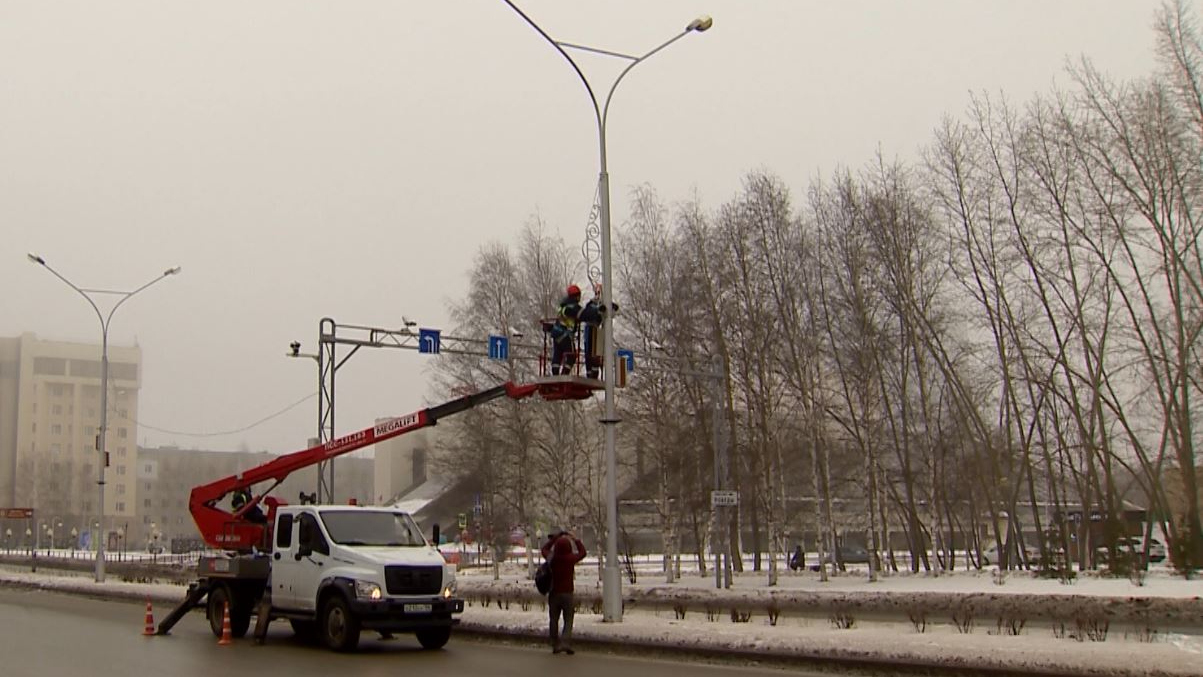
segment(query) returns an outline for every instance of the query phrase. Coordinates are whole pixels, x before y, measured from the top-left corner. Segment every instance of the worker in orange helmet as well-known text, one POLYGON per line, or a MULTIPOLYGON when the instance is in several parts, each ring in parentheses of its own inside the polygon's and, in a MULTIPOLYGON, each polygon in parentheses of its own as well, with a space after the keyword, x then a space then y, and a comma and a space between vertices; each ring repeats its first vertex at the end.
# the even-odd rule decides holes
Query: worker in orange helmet
POLYGON ((560 301, 555 322, 550 331, 552 343, 552 357, 550 369, 552 375, 571 375, 576 362, 576 354, 575 345, 582 309, 581 302, 581 290, 577 285, 571 284, 567 287, 565 297, 560 301))

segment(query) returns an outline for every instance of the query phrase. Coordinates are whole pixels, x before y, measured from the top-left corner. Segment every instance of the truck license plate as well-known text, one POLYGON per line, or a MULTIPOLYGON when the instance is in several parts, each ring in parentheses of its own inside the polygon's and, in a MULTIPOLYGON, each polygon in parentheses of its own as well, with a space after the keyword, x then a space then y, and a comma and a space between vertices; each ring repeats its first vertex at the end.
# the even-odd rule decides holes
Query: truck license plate
POLYGON ((428 604, 404 604, 404 612, 409 613, 432 613, 432 605, 427 603, 428 604))

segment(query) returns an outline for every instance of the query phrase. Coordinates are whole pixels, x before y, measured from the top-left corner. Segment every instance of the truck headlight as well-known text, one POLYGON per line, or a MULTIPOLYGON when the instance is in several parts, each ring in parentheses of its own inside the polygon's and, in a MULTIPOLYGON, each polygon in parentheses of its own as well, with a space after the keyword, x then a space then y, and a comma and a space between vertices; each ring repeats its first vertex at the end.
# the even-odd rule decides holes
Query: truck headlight
POLYGON ((442 591, 442 598, 449 599, 455 593, 456 589, 456 581, 453 579, 449 584, 445 585, 442 591))
POLYGON ((354 583, 355 594, 358 599, 373 601, 377 601, 381 600, 383 596, 380 586, 373 582, 360 580, 355 580, 354 583))

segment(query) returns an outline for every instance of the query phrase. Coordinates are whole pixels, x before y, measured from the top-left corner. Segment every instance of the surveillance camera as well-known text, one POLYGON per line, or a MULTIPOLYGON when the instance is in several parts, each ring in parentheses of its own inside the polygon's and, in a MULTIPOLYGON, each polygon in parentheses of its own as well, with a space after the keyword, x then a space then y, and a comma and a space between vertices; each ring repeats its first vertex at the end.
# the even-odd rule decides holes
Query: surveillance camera
POLYGON ((299 356, 299 352, 301 347, 301 343, 297 341, 290 342, 290 347, 292 356, 299 356))

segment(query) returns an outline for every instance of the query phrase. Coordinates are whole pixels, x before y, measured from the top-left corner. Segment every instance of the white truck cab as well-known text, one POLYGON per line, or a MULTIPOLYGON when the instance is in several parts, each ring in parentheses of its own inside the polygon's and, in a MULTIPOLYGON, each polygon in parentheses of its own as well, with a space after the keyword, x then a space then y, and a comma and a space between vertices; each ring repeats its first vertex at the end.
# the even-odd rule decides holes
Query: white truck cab
POLYGON ((455 614, 463 611, 463 601, 455 597, 455 570, 423 535, 409 513, 386 507, 300 505, 281 507, 276 514, 269 576, 271 616, 289 618, 298 634, 316 635, 332 649, 343 651, 355 649, 362 629, 390 632, 414 632, 424 648, 438 649, 448 641, 455 614))

